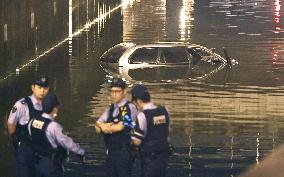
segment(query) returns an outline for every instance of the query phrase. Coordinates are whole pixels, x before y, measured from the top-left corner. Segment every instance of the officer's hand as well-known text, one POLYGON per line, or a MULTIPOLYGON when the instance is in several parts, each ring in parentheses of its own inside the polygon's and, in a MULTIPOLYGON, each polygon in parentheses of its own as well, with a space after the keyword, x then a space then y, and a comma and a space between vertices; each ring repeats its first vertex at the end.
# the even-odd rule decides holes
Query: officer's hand
POLYGON ((96 133, 100 134, 102 131, 100 127, 96 125, 95 126, 96 133))
POLYGON ((113 124, 109 123, 106 123, 102 125, 101 128, 102 132, 106 134, 111 134, 112 132, 111 125, 113 124))
POLYGON ((78 155, 79 158, 81 163, 84 165, 86 161, 85 156, 86 155, 78 155))

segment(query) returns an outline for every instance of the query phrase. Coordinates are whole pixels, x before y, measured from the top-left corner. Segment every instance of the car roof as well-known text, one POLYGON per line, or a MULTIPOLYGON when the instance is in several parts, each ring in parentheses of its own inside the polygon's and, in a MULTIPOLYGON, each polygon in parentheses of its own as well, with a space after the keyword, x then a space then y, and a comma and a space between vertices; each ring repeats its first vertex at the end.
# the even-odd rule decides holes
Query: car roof
POLYGON ((125 43, 121 43, 117 45, 122 45, 128 48, 133 47, 139 47, 137 48, 142 47, 203 47, 201 46, 196 44, 180 42, 159 42, 155 43, 143 44, 125 43))

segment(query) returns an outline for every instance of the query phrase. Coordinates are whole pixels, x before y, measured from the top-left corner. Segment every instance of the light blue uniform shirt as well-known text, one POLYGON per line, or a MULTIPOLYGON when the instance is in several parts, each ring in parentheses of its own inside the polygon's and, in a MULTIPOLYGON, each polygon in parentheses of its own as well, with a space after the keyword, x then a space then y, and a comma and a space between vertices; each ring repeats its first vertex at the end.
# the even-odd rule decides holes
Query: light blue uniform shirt
MULTIPOLYGON (((134 133, 139 134, 139 136, 144 138, 145 136, 146 138, 147 132, 147 120, 145 115, 142 110, 141 112, 139 112, 137 116, 137 120, 136 120, 138 123, 134 129, 134 133), (143 131, 143 135, 140 133, 136 131, 135 130, 137 128, 143 131), (137 127, 138 126, 140 127, 137 127)), ((157 108, 157 107, 153 102, 149 102, 141 109, 146 110, 152 110, 157 108)), ((133 139, 137 139, 136 137, 132 136, 131 138, 133 139)))
MULTIPOLYGON (((127 102, 128 101, 125 97, 124 99, 119 102, 120 103, 115 103, 114 106, 113 117, 116 117, 119 113, 119 107, 124 106, 127 102)), ((136 106, 132 103, 130 103, 128 104, 131 112, 131 117, 133 122, 135 122, 136 118, 136 117, 138 113, 136 106)), ((107 122, 108 117, 110 109, 110 107, 108 107, 105 111, 100 117, 98 120, 99 122, 103 122, 103 123, 107 122)))
POLYGON ((63 129, 61 125, 53 120, 53 118, 48 114, 44 113, 43 112, 42 117, 52 120, 52 121, 47 127, 46 132, 46 136, 48 140, 53 148, 57 148, 59 145, 66 149, 67 150, 74 152, 75 154, 84 155, 85 151, 80 146, 80 145, 74 142, 73 139, 63 133, 63 129))
MULTIPOLYGON (((23 98, 16 102, 14 106, 10 112, 9 118, 8 119, 8 123, 11 124, 17 125, 18 122, 20 125, 24 125, 27 124, 30 118, 29 115, 29 109, 27 103, 24 102, 25 99, 23 98)), ((41 111, 42 109, 42 103, 37 100, 36 99, 34 95, 32 95, 28 97, 30 97, 34 107, 36 110, 41 111)))

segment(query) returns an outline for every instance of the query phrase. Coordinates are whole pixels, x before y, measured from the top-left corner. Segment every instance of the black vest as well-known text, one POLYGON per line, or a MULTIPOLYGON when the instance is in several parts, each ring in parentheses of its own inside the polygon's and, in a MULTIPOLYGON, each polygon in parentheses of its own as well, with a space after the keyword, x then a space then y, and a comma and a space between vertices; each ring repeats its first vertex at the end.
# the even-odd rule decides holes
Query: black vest
MULTIPOLYGON (((30 145, 31 143, 28 131, 28 123, 24 125, 20 125, 19 122, 18 122, 16 126, 16 135, 22 144, 23 143, 27 145, 30 145)), ((25 97, 23 101, 20 102, 23 104, 27 104, 28 106, 29 112, 29 116, 30 120, 29 121, 33 118, 37 117, 41 117, 42 111, 39 111, 35 109, 32 102, 30 97, 25 97)))
POLYGON ((31 134, 31 138, 32 144, 34 151, 40 155, 48 157, 51 157, 52 153, 53 153, 54 149, 49 142, 46 136, 46 130, 48 126, 52 120, 46 118, 40 117, 38 118, 34 118, 30 121, 29 126, 31 134))
POLYGON ((159 105, 156 109, 148 110, 144 110, 143 113, 145 114, 147 122, 147 134, 145 138, 142 143, 141 147, 142 151, 146 152, 147 153, 157 153, 164 152, 168 151, 169 147, 168 137, 169 133, 169 117, 168 113, 164 107, 160 106, 159 105))
MULTIPOLYGON (((107 149, 119 149, 123 147, 124 145, 126 146, 130 146, 131 139, 130 132, 130 128, 126 127, 122 130, 122 131, 110 134, 104 134, 104 139, 107 149)), ((124 120, 124 116, 127 115, 130 117, 131 117, 131 112, 129 106, 129 102, 126 103, 126 104, 120 107, 119 108, 119 114, 115 117, 113 117, 114 108, 114 104, 111 105, 110 108, 108 116, 107 123, 114 123, 114 124, 124 120)))

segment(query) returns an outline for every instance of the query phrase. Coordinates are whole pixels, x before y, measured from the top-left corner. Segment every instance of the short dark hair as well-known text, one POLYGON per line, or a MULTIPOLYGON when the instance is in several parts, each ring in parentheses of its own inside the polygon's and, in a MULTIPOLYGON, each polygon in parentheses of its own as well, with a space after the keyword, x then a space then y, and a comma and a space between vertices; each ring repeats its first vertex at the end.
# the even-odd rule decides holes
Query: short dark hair
POLYGON ((132 95, 132 101, 137 101, 137 99, 139 99, 143 101, 144 102, 150 102, 151 100, 151 98, 150 93, 149 93, 147 88, 142 84, 137 84, 139 85, 135 85, 131 91, 132 95))
POLYGON ((150 102, 151 101, 151 97, 149 93, 144 93, 146 94, 141 97, 132 96, 132 101, 137 101, 137 99, 139 99, 143 101, 145 103, 150 102))
POLYGON ((60 104, 56 95, 54 94, 49 94, 51 95, 47 95, 43 100, 42 104, 42 108, 44 113, 48 113, 48 114, 52 112, 53 108, 57 107, 60 104))

